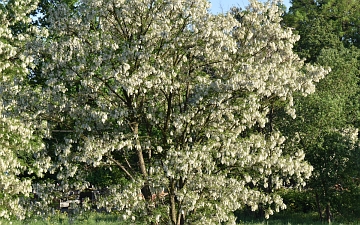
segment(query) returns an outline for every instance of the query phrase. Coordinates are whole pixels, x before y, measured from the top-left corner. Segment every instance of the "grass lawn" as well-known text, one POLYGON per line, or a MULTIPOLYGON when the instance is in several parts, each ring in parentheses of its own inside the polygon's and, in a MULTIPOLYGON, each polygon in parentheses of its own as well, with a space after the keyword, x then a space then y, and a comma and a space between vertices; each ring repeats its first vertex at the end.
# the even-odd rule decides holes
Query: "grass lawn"
MULTIPOLYGON (((23 221, 14 221, 0 220, 0 225, 67 225, 128 225, 129 223, 122 222, 117 214, 95 213, 88 213, 78 216, 74 220, 72 217, 68 217, 67 214, 61 213, 57 214, 45 219, 41 218, 36 218, 30 219, 23 221)), ((259 219, 249 216, 239 216, 238 224, 259 225, 303 225, 307 224, 318 225, 322 225, 327 224, 319 222, 316 214, 298 214, 294 213, 290 214, 282 212, 273 216, 269 220, 259 219)), ((352 222, 333 222, 332 225, 349 224, 360 224, 360 220, 352 222)))
POLYGON ((69 217, 68 214, 60 213, 47 218, 33 218, 22 221, 14 221, 0 220, 0 225, 116 225, 125 225, 125 223, 120 222, 118 216, 115 214, 93 213, 87 213, 83 215, 78 216, 74 219, 73 217, 69 217))

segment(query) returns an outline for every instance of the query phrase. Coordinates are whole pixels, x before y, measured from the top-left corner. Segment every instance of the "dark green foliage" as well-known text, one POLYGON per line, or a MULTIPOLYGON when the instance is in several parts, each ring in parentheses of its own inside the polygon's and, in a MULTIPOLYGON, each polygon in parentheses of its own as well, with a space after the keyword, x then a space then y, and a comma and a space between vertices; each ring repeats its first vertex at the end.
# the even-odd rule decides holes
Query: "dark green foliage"
POLYGON ((93 185, 100 188, 104 188, 111 185, 119 185, 124 186, 126 185, 128 181, 125 177, 123 171, 119 169, 120 168, 114 166, 113 168, 112 166, 110 171, 107 167, 99 167, 91 169, 89 172, 87 180, 88 181, 93 185))
MULTIPOLYGON (((309 62, 331 68, 332 72, 319 82, 315 94, 308 97, 300 97, 296 100, 297 118, 293 123, 283 123, 281 130, 291 137, 288 141, 288 149, 295 148, 303 149, 306 153, 306 159, 314 168, 312 179, 308 183, 308 189, 307 193, 312 195, 316 206, 312 205, 311 209, 318 212, 320 218, 329 220, 342 218, 345 211, 349 215, 357 215, 358 202, 351 200, 356 199, 359 194, 358 189, 358 182, 353 182, 360 177, 359 169, 359 162, 360 152, 358 146, 345 135, 347 129, 359 128, 359 96, 360 90, 358 85, 360 72, 359 55, 359 19, 360 11, 357 1, 349 0, 293 0, 291 9, 284 17, 284 25, 294 27, 296 32, 300 35, 300 41, 296 44, 295 49, 298 54, 309 62)), ((302 201, 294 202, 293 208, 302 209, 302 201)))
POLYGON ((359 47, 360 41, 359 37, 360 11, 359 5, 357 0, 293 0, 288 13, 284 17, 284 24, 289 27, 293 27, 301 37, 300 41, 296 44, 295 49, 298 54, 306 59, 310 62, 315 62, 320 53, 324 49, 335 48, 339 47, 341 42, 346 47, 354 46, 359 47))
POLYGON ((316 204, 314 196, 312 192, 308 190, 287 189, 283 189, 280 193, 282 197, 284 202, 287 206, 286 213, 300 213, 305 214, 310 213, 316 211, 316 204))

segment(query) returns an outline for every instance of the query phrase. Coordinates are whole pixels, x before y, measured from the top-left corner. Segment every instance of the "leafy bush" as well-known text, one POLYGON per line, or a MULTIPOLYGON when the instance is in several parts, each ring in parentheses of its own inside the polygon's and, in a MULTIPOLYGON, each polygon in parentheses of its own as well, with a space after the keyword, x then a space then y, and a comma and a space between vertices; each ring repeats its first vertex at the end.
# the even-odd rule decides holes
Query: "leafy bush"
POLYGON ((284 202, 287 206, 287 211, 300 213, 298 212, 307 213, 316 211, 316 201, 314 195, 310 191, 306 190, 287 189, 283 189, 280 193, 282 197, 284 202))

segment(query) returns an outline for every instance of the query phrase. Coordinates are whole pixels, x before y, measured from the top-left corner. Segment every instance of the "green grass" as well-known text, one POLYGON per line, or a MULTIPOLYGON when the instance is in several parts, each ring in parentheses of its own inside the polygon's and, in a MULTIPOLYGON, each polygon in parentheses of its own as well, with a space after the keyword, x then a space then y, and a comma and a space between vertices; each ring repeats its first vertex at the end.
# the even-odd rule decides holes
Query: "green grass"
MULTIPOLYGON (((252 216, 246 215, 248 216, 241 216, 240 214, 238 224, 265 225, 320 225, 329 224, 324 222, 319 221, 318 214, 316 213, 306 213, 308 214, 300 213, 295 213, 281 212, 271 216, 269 220, 261 219, 257 219, 252 216)), ((360 220, 355 219, 351 222, 347 221, 336 221, 336 220, 331 223, 331 225, 354 225, 358 224, 360 225, 360 220)))
MULTIPOLYGON (((23 221, 14 221, 0 220, 0 225, 67 225, 128 225, 128 223, 122 222, 117 214, 99 213, 86 213, 76 217, 76 219, 63 213, 59 213, 47 218, 34 218, 23 221)), ((273 216, 268 220, 262 219, 258 219, 251 215, 239 215, 239 219, 238 224, 240 225, 244 224, 249 225, 309 225, 322 225, 326 224, 319 221, 316 214, 291 213, 291 214, 283 212, 285 213, 280 213, 273 216)), ((350 222, 333 222, 332 225, 351 225, 360 224, 360 220, 356 221, 350 222)))
POLYGON ((87 213, 79 216, 73 217, 63 213, 59 213, 47 218, 40 218, 40 217, 28 219, 23 221, 14 221, 0 220, 0 225, 116 225, 120 225, 125 224, 120 222, 118 216, 114 214, 96 213, 87 213))

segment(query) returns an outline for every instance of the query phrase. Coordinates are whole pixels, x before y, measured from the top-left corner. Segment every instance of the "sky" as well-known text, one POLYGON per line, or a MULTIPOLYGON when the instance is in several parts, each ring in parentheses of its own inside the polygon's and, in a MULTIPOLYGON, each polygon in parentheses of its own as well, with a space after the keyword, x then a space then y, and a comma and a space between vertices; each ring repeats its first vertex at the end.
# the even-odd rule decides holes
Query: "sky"
MULTIPOLYGON (((249 1, 247 0, 209 0, 211 3, 211 12, 213 12, 215 14, 228 11, 232 6, 235 6, 243 8, 249 4, 249 1)), ((287 8, 287 10, 290 6, 289 0, 283 0, 283 1, 287 8)), ((264 2, 267 0, 260 0, 264 2)))

